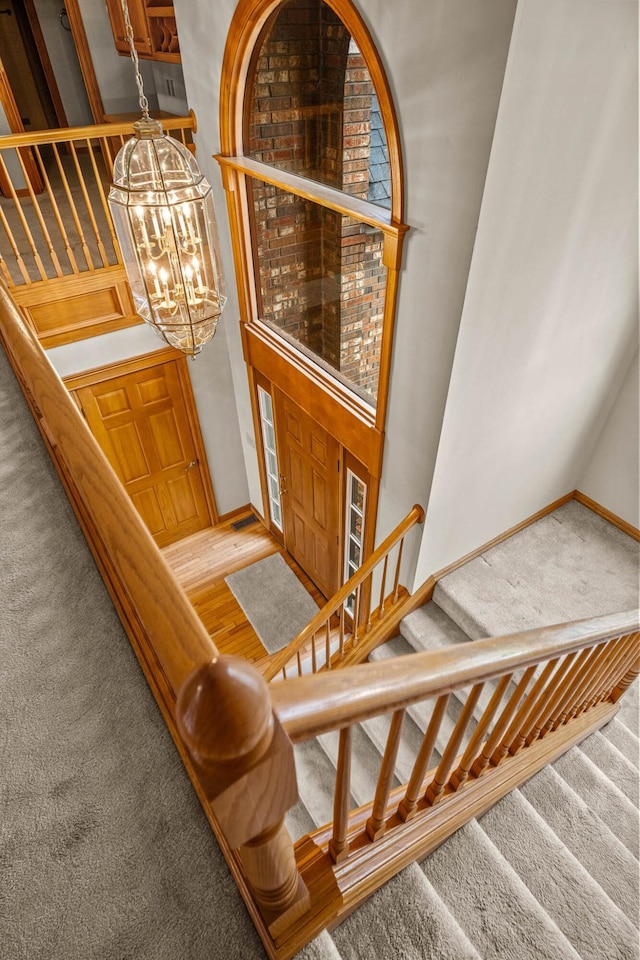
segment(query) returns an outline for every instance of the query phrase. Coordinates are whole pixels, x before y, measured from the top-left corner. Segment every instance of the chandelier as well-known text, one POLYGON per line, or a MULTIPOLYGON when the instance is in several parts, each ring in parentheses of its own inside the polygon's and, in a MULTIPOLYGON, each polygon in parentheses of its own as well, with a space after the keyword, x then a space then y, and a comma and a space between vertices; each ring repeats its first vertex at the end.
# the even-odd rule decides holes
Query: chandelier
POLYGON ((108 201, 136 311, 164 341, 193 358, 213 336, 225 301, 211 187, 200 171, 193 155, 183 144, 165 134, 160 123, 150 117, 126 2, 121 0, 127 36, 135 69, 142 118, 133 124, 135 136, 124 144, 114 162, 113 180, 108 201))

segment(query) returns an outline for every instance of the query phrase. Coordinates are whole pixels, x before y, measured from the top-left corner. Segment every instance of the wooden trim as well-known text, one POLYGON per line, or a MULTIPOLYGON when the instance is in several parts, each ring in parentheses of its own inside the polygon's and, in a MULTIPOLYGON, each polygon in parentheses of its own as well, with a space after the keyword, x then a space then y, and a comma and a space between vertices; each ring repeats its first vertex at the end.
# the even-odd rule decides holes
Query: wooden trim
POLYGON ((65 0, 65 7, 77 53, 79 63, 93 117, 96 124, 104 123, 104 107, 86 34, 78 0, 65 0))
POLYGON ((574 490, 572 495, 575 500, 615 526, 636 541, 640 541, 640 530, 629 522, 623 519, 608 509, 578 490, 574 490))
POLYGON ((69 391, 73 391, 120 376, 185 357, 181 352, 171 347, 162 347, 156 350, 132 358, 103 365, 84 371, 68 375, 62 378, 63 382, 69 391))
MULTIPOLYGON (((72 140, 78 140, 83 142, 118 136, 132 136, 134 132, 132 120, 115 123, 102 123, 93 125, 77 127, 69 127, 58 130, 35 131, 9 135, 0 138, 0 146, 2 150, 38 145, 58 143, 65 143, 72 140)), ((196 123, 193 112, 183 117, 162 117, 158 118, 164 130, 194 130, 196 123)))
POLYGON ((41 65, 44 73, 59 127, 68 127, 68 122, 51 62, 35 6, 34 0, 23 0, 26 14, 37 50, 41 65))
POLYGON ((218 517, 218 523, 220 524, 227 523, 237 517, 239 517, 252 512, 260 519, 260 515, 258 511, 257 512, 250 502, 240 507, 234 509, 218 517))

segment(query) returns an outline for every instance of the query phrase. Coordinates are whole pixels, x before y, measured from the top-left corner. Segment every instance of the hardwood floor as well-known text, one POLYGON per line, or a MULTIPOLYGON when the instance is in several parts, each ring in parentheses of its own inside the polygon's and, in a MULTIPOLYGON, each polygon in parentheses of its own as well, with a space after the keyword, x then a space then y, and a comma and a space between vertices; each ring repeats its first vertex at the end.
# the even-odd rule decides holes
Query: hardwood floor
POLYGON ((279 552, 320 606, 325 600, 303 571, 259 520, 250 525, 235 531, 232 524, 251 514, 248 509, 213 527, 200 531, 165 548, 161 551, 220 652, 241 656, 257 664, 269 655, 225 581, 225 577, 270 555, 279 552))

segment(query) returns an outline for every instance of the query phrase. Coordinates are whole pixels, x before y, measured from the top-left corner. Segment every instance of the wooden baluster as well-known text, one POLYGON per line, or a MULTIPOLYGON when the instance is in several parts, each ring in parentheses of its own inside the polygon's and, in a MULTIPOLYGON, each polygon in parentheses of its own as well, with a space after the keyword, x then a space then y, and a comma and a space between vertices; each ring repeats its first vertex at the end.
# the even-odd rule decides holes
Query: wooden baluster
POLYGON ((619 647, 624 650, 624 655, 618 663, 617 667, 610 673, 598 694, 593 704, 606 700, 611 700, 612 693, 620 679, 625 677, 628 671, 632 669, 637 658, 638 648, 638 639, 639 635, 632 634, 617 641, 619 647))
POLYGON ((63 274, 57 254, 52 242, 50 234, 38 200, 33 188, 20 150, 16 152, 26 185, 33 209, 39 224, 56 276, 61 277, 63 274))
POLYGON ((359 605, 360 607, 360 585, 358 585, 355 591, 353 617, 353 625, 352 640, 353 646, 356 646, 358 642, 358 623, 360 612, 359 605))
POLYGON ((302 663, 301 653, 299 649, 296 654, 297 664, 298 675, 300 678, 303 674, 302 663))
POLYGON ((517 685, 501 714, 481 753, 474 762, 470 772, 475 778, 479 778, 490 763, 496 765, 501 758, 498 758, 494 764, 493 754, 514 714, 521 700, 536 669, 535 665, 527 668, 517 685))
POLYGON ((282 676, 283 680, 287 680, 286 667, 285 665, 282 669, 282 676))
POLYGON ((311 639, 311 644, 312 666, 312 672, 314 675, 317 671, 317 664, 316 641, 316 633, 314 633, 311 639))
POLYGON ((101 202, 102 207, 110 237, 111 244, 119 262, 121 262, 121 257, 113 223, 108 205, 107 195, 104 189, 104 184, 97 165, 91 140, 87 138, 86 143, 90 158, 94 175, 96 186, 101 202))
POLYGON ((371 599, 373 590, 373 570, 368 576, 364 582, 365 586, 365 595, 368 597, 367 604, 366 632, 370 631, 372 627, 372 603, 371 599))
POLYGON ((3 176, 8 184, 10 196, 13 202, 28 243, 41 280, 47 280, 47 275, 27 220, 21 203, 18 197, 4 161, 2 154, 0 152, 0 172, 3 176))
POLYGON ((427 789, 425 796, 426 802, 432 805, 438 802, 442 795, 453 764, 459 752, 460 747, 480 695, 484 686, 484 682, 473 685, 450 737, 433 779, 427 789))
POLYGON ((398 599, 399 587, 399 581, 402 558, 403 554, 404 540, 404 535, 399 542, 398 556, 396 561, 394 581, 393 596, 393 603, 396 603, 398 599))
POLYGON ((497 766, 508 751, 511 743, 515 740, 537 704, 540 695, 557 665, 559 657, 547 662, 541 674, 525 697, 501 743, 495 749, 491 759, 492 765, 497 766))
MULTIPOLYGON (((5 216, 3 208, 0 205, 0 220, 10 244, 17 265, 19 269, 25 284, 31 284, 31 280, 20 251, 5 216)), ((8 271, 5 266, 4 271, 7 282, 10 287, 14 286, 13 282, 8 271)))
POLYGON ((344 657, 345 631, 345 613, 344 602, 340 606, 339 621, 339 648, 340 658, 344 657))
POLYGON ((593 678, 598 672, 601 664, 611 652, 608 644, 603 644, 584 651, 585 657, 575 682, 575 689, 569 690, 565 701, 562 705, 556 718, 551 725, 552 730, 556 729, 567 721, 572 710, 576 710, 583 699, 592 682, 593 678))
POLYGON ((520 729, 509 745, 509 754, 514 755, 528 742, 528 737, 532 734, 541 718, 546 716, 546 710, 559 689, 563 690, 562 684, 577 654, 573 652, 565 657, 559 664, 553 675, 548 681, 520 729))
POLYGON ((475 730, 459 765, 449 779, 449 785, 454 792, 467 780, 471 767, 477 756, 478 751, 483 741, 484 736, 490 725, 506 690, 514 674, 508 674, 501 678, 475 730))
POLYGON ((32 148, 36 155, 41 175, 61 237, 63 241, 66 255, 73 273, 78 273, 78 266, 71 246, 69 240, 55 195, 50 182, 46 167, 41 155, 39 147, 37 145, 32 148))
POLYGON ((576 704, 570 713, 569 719, 573 719, 586 711, 596 700, 602 690, 609 684, 620 669, 631 659, 629 638, 623 638, 621 642, 615 640, 611 642, 612 649, 607 650, 608 656, 602 658, 598 663, 590 678, 590 682, 581 699, 576 704))
POLYGON ((377 784, 372 813, 366 825, 366 831, 372 842, 378 839, 385 833, 386 823, 385 815, 393 778, 405 713, 405 710, 398 710, 393 714, 377 784))
POLYGON ((190 674, 179 693, 176 708, 178 728, 198 772, 201 786, 229 846, 237 851, 250 889, 274 939, 289 922, 308 911, 309 895, 297 869, 293 845, 284 823, 284 814, 298 799, 292 746, 272 711, 268 687, 262 675, 246 661, 234 656, 222 655, 190 674))
POLYGON ((57 144, 51 144, 53 150, 61 180, 70 209, 75 228, 78 236, 86 263, 89 270, 94 270, 94 265, 84 233, 75 202, 70 188, 65 169, 60 157, 57 144))
POLYGON ((446 710, 450 695, 446 693, 437 699, 433 709, 432 715, 419 752, 413 768, 410 780, 404 797, 400 803, 398 810, 400 817, 405 821, 412 819, 415 814, 424 779, 431 759, 444 714, 446 710))
POLYGON ((349 848, 347 837, 347 830, 350 805, 352 727, 346 727, 340 730, 339 747, 333 814, 333 834, 328 846, 328 852, 334 862, 339 863, 347 857, 349 848))
POLYGON ((330 619, 328 619, 326 623, 325 632, 325 662, 327 670, 331 670, 331 647, 330 642, 331 638, 330 633, 330 619))
POLYGON ((84 175, 79 162, 75 144, 73 141, 69 141, 69 145, 72 155, 78 179, 89 219, 103 267, 109 266, 108 258, 102 240, 97 222, 95 216, 92 203, 86 185, 84 175))
POLYGON ((637 659, 633 666, 624 676, 612 691, 611 698, 612 702, 616 703, 640 673, 640 659, 637 659))
POLYGON ((384 558, 380 591, 379 608, 379 615, 381 619, 383 615, 385 607, 385 596, 386 582, 388 559, 388 553, 384 558))

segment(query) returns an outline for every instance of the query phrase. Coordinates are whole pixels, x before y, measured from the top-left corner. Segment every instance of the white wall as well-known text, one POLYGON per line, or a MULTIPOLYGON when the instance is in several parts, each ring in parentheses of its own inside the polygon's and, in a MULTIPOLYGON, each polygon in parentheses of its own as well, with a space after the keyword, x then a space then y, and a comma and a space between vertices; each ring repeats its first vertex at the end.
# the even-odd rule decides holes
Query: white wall
POLYGON ((640 485, 638 447, 640 433, 639 416, 640 393, 639 382, 639 356, 637 352, 630 365, 611 410, 597 439, 595 447, 582 477, 578 482, 579 490, 636 527, 640 527, 640 485))
POLYGON ((60 0, 34 0, 35 8, 69 125, 78 126, 94 123, 88 100, 72 34, 62 26, 60 19, 61 4, 60 0))
POLYGON ((463 313, 416 579, 419 583, 441 566, 465 554, 578 485, 616 384, 620 383, 637 342, 637 8, 635 3, 580 0, 519 0, 463 313))
MULTIPOLYGON (((79 6, 93 62, 97 80, 106 114, 138 111, 138 96, 133 65, 129 57, 119 56, 115 48, 109 17, 104 0, 79 0, 79 6)), ((151 109, 157 109, 158 105, 152 65, 149 61, 140 60, 140 69, 143 79, 145 93, 151 109)))

